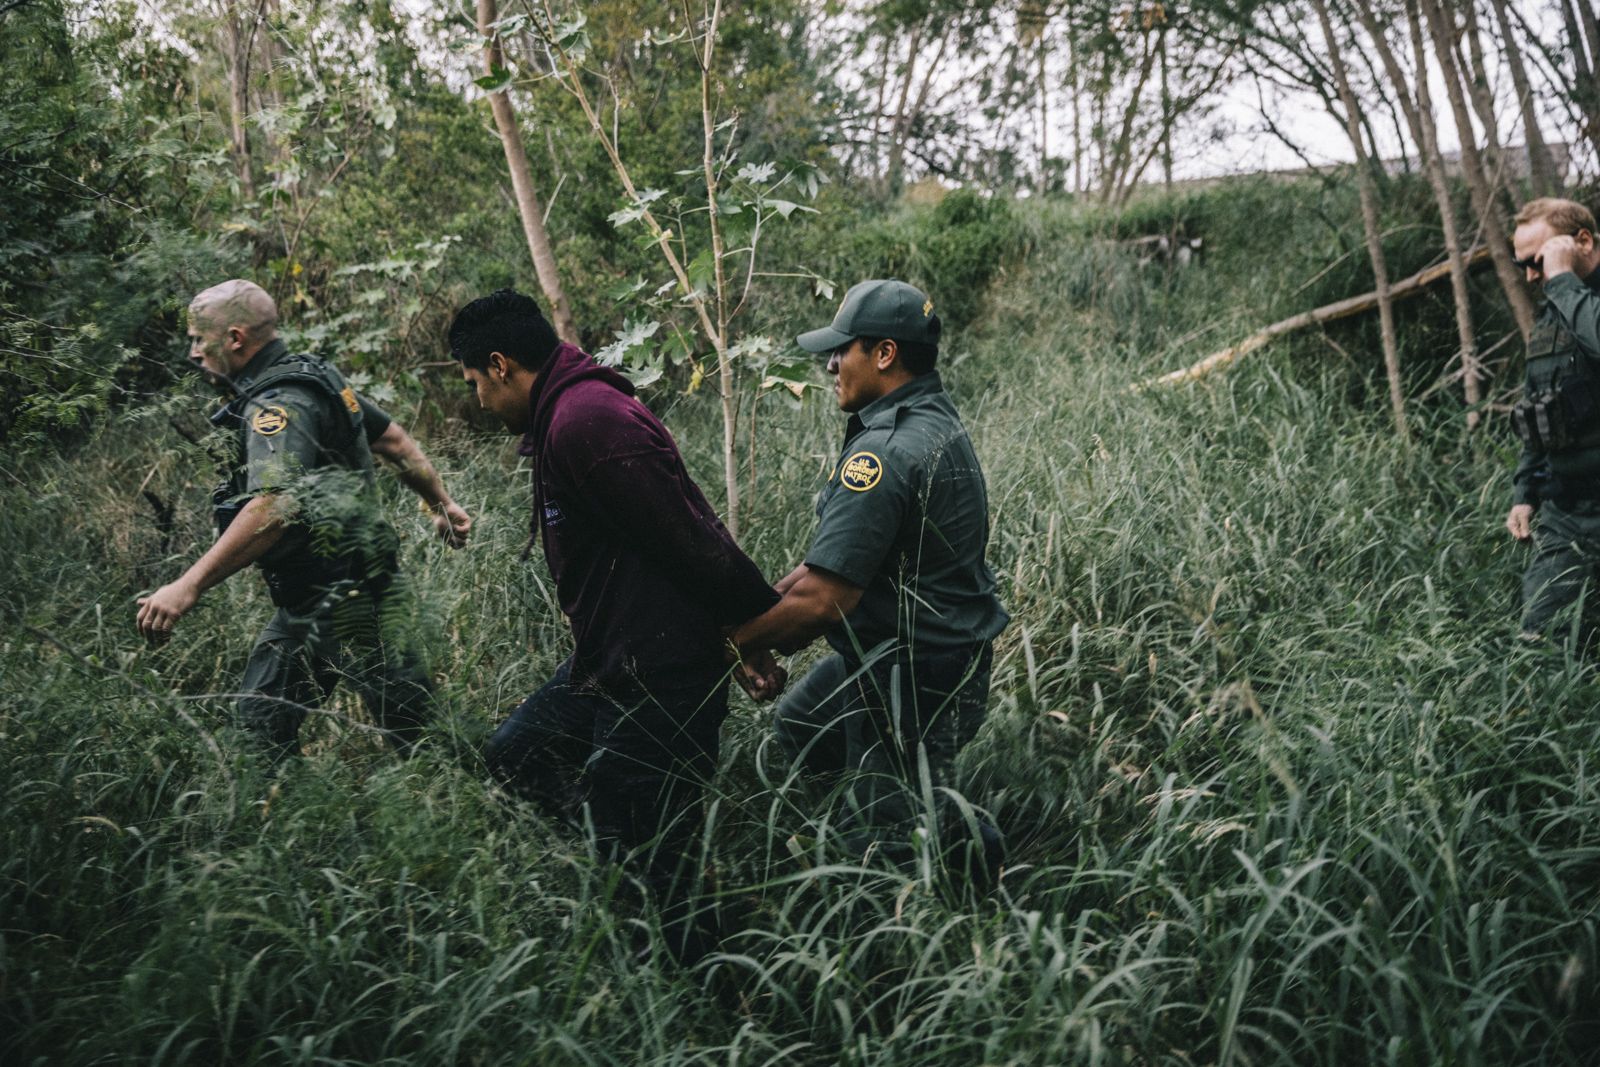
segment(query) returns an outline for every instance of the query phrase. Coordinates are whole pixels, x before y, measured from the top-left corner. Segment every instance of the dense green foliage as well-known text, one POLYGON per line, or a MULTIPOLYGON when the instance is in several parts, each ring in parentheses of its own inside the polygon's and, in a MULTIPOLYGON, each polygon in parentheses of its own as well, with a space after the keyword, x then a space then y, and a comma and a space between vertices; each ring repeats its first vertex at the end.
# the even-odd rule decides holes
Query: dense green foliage
MULTIPOLYGON (((780 342, 827 320, 844 285, 892 274, 927 288, 948 327, 941 368, 988 470, 993 562, 1015 620, 999 642, 990 722, 963 758, 961 787, 1007 834, 1011 852, 1001 891, 979 899, 937 874, 862 869, 828 846, 825 797, 788 778, 760 710, 740 699, 727 727, 703 845, 726 938, 721 955, 686 973, 635 954, 652 921, 615 869, 595 865, 586 842, 495 790, 477 755, 488 730, 562 660, 570 642, 541 559, 518 561, 527 539, 527 469, 441 363, 443 323, 464 300, 505 284, 537 288, 486 106, 422 67, 408 17, 456 47, 474 43, 458 12, 402 16, 386 2, 287 5, 271 28, 279 64, 254 82, 254 197, 242 191, 225 121, 227 78, 211 16, 192 12, 155 34, 131 6, 34 0, 0 16, 0 537, 10 563, 0 581, 0 1050, 6 1063, 783 1064, 1528 1064, 1592 1062, 1599 1043, 1600 691, 1592 668, 1514 638, 1521 551, 1501 531, 1513 444, 1497 417, 1470 436, 1450 367, 1456 336, 1444 287, 1402 306, 1398 325, 1415 438, 1394 438, 1372 317, 1289 337, 1221 375, 1182 390, 1128 393, 1127 385, 1194 361, 1265 323, 1372 287, 1349 177, 1228 182, 1170 197, 1139 194, 1120 212, 969 187, 914 204, 841 178, 769 241, 741 326, 780 342), (382 485, 419 598, 416 624, 442 684, 439 720, 418 758, 400 765, 377 744, 347 692, 306 727, 306 754, 280 782, 265 782, 241 755, 228 699, 269 606, 258 578, 242 574, 209 594, 166 649, 146 649, 132 630, 133 597, 177 576, 210 539, 206 400, 182 379, 182 308, 196 290, 239 273, 276 294, 292 341, 327 353, 419 436, 477 522, 471 548, 447 552, 394 478, 382 485), (1203 238, 1205 261, 1181 270, 1130 241, 1158 234, 1203 238)), ((559 265, 587 345, 605 345, 667 275, 656 253, 610 222, 621 188, 576 111, 522 56, 516 94, 559 265)), ((610 100, 639 185, 663 189, 662 216, 691 229, 701 149, 699 82, 669 24, 641 43, 638 3, 587 4, 597 97, 610 100)), ((807 5, 764 0, 730 7, 718 60, 741 162, 829 161, 843 105, 805 44, 807 5)), ((797 402, 744 374, 738 397, 743 543, 770 576, 802 557, 843 420, 824 397, 797 402)), ((721 483, 721 411, 680 365, 647 391, 703 487, 721 483)), ((1385 247, 1396 278, 1436 260, 1438 218, 1422 182, 1396 177, 1383 186, 1385 247)), ((1472 281, 1484 349, 1515 330, 1487 272, 1472 281)), ((1495 396, 1517 385, 1510 345, 1492 353, 1495 396)), ((883 5, 879 15, 908 23, 940 16, 940 5, 883 5)))
POLYGON ((0 437, 40 441, 48 432, 81 427, 112 398, 136 399, 173 378, 164 359, 184 290, 239 266, 240 257, 217 242, 192 232, 185 223, 184 183, 175 172, 204 183, 180 111, 161 94, 174 65, 170 53, 147 45, 124 23, 105 36, 76 41, 57 3, 49 1, 9 13, 0 36, 0 171, 7 185, 0 220, 0 437), (116 89, 95 71, 107 59, 143 72, 139 83, 116 89), (170 123, 147 112, 179 111, 170 123))
MULTIPOLYGON (((1199 387, 1128 395, 1128 383, 1194 359, 1263 320, 1363 285, 1359 256, 1297 293, 1360 233, 1348 188, 1261 182, 1230 185, 1112 219, 1066 205, 986 204, 965 198, 817 225, 812 252, 869 273, 891 265, 973 311, 944 347, 945 376, 987 466, 994 516, 991 557, 1016 620, 1001 639, 990 723, 964 757, 963 787, 1006 831, 1013 852, 1000 894, 975 900, 936 877, 856 870, 826 851, 793 855, 827 802, 787 779, 757 709, 742 703, 729 723, 704 846, 717 877, 727 953, 689 974, 636 960, 638 911, 613 870, 592 865, 584 844, 493 790, 475 753, 487 730, 563 657, 567 636, 538 557, 522 565, 527 484, 507 440, 438 421, 425 442, 478 522, 472 549, 448 553, 388 480, 445 705, 428 751, 401 766, 340 717, 308 726, 308 757, 275 788, 253 776, 228 733, 228 699, 267 601, 251 575, 213 591, 167 650, 143 650, 131 629, 131 596, 175 574, 206 540, 207 459, 170 426, 197 427, 198 397, 127 411, 69 452, 10 451, 0 524, 13 563, 3 585, 0 806, 0 1052, 9 1062, 634 1063, 1582 1063, 1596 1046, 1600 732, 1593 672, 1513 638, 1520 553, 1502 533, 1509 454, 1500 422, 1470 440, 1448 389, 1418 407, 1419 439, 1404 445, 1390 431, 1370 322, 1287 341, 1199 387), (1177 222, 1208 239, 1207 265, 1183 271, 1139 262, 1112 238, 1177 222), (170 522, 153 523, 141 490, 174 505, 170 522), (1003 248, 993 271, 962 248, 1003 248)), ((783 573, 803 552, 841 417, 815 398, 798 407, 761 403, 745 544, 769 574, 783 573)), ((651 393, 703 485, 716 483, 721 428, 713 396, 651 393)), ((1429 296, 1401 316, 1414 390, 1433 381, 1451 347, 1448 303, 1429 296)), ((776 289, 759 310, 763 328, 792 331, 824 320, 832 305, 776 289)), ((450 401, 443 391, 396 397, 403 418, 450 401)), ((1421 260, 1429 249, 1402 232, 1392 254, 1421 260)), ((343 694, 329 710, 361 719, 343 694)))

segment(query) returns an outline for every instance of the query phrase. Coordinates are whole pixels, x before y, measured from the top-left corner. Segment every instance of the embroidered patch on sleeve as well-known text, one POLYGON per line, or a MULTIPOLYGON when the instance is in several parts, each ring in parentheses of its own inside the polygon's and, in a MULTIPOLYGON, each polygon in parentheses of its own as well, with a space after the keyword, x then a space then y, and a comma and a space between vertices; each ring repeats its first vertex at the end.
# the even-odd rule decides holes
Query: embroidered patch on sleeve
POLYGON ((289 417, 288 412, 282 407, 274 405, 260 409, 252 418, 251 427, 255 432, 264 436, 271 436, 280 432, 288 425, 289 417))
POLYGON ((883 470, 882 464, 878 457, 868 452, 858 452, 847 459, 840 468, 841 483, 847 488, 858 492, 872 489, 880 480, 883 470))

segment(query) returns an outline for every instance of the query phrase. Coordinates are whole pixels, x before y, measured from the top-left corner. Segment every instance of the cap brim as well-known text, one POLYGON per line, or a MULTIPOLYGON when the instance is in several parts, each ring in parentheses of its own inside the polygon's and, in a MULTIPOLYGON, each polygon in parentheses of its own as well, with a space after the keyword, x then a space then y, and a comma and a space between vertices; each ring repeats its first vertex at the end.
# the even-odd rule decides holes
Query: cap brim
POLYGON ((825 353, 854 341, 854 336, 835 329, 831 326, 800 334, 795 341, 803 350, 813 353, 825 353))

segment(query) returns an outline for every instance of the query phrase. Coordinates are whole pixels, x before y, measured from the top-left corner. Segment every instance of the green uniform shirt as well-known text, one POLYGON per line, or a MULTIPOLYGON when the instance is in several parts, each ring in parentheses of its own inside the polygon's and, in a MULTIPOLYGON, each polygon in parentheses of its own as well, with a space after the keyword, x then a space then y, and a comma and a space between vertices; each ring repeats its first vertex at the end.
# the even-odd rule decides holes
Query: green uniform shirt
POLYGON ((1002 631, 1010 617, 995 595, 996 580, 985 559, 989 520, 985 480, 972 444, 937 372, 919 376, 850 417, 842 454, 817 501, 819 524, 806 564, 833 572, 865 590, 857 607, 825 636, 838 652, 865 651, 893 637, 902 648, 949 649, 991 639, 1002 631))
MULTIPOLYGON (((1573 373, 1572 348, 1576 348, 1577 371, 1592 382, 1600 383, 1600 293, 1570 271, 1548 280, 1543 287, 1547 300, 1529 342, 1525 395, 1529 397, 1547 390, 1573 373)), ((1600 427, 1580 429, 1581 439, 1572 447, 1559 452, 1524 447, 1514 477, 1514 504, 1538 504, 1538 481, 1551 477, 1566 480, 1569 488, 1600 480, 1600 427)))
MULTIPOLYGON (((349 442, 350 415, 323 390, 304 382, 290 381, 229 405, 242 424, 242 464, 230 474, 233 498, 252 497, 265 492, 286 491, 301 504, 300 517, 256 564, 263 569, 298 569, 311 565, 316 555, 312 526, 338 525, 351 535, 355 527, 370 526, 367 537, 381 529, 379 540, 388 541, 388 525, 376 511, 374 466, 368 445, 385 431, 392 420, 381 408, 349 391, 360 408, 364 441, 349 442)), ((235 376, 242 389, 281 362, 293 358, 282 340, 273 340, 235 376)))

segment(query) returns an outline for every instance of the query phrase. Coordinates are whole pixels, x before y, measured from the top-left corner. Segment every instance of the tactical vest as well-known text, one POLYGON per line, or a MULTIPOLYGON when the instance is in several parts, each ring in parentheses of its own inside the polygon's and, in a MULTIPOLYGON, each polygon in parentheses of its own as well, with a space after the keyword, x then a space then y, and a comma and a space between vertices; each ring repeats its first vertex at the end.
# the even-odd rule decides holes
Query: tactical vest
MULTIPOLYGON (((323 443, 324 461, 317 466, 334 466, 371 475, 374 464, 364 430, 364 419, 359 401, 338 370, 317 356, 303 355, 285 357, 255 377, 234 382, 236 396, 210 419, 215 426, 230 431, 236 442, 231 466, 213 493, 213 507, 219 537, 231 524, 245 505, 249 474, 246 430, 249 414, 278 389, 289 384, 307 386, 322 399, 324 413, 335 415, 330 421, 336 438, 323 443)), ((317 591, 356 578, 374 569, 369 562, 345 556, 330 558, 315 551, 303 534, 295 539, 308 543, 287 546, 290 550, 280 556, 275 549, 258 565, 263 571, 274 603, 280 607, 302 603, 317 591)), ((293 528, 285 537, 297 537, 293 528)))
POLYGON ((1554 473, 1585 473, 1600 466, 1583 454, 1600 448, 1600 385, 1589 359, 1581 350, 1576 337, 1557 321, 1541 321, 1532 332, 1528 343, 1525 395, 1511 412, 1512 424, 1527 448, 1548 453, 1554 473))

